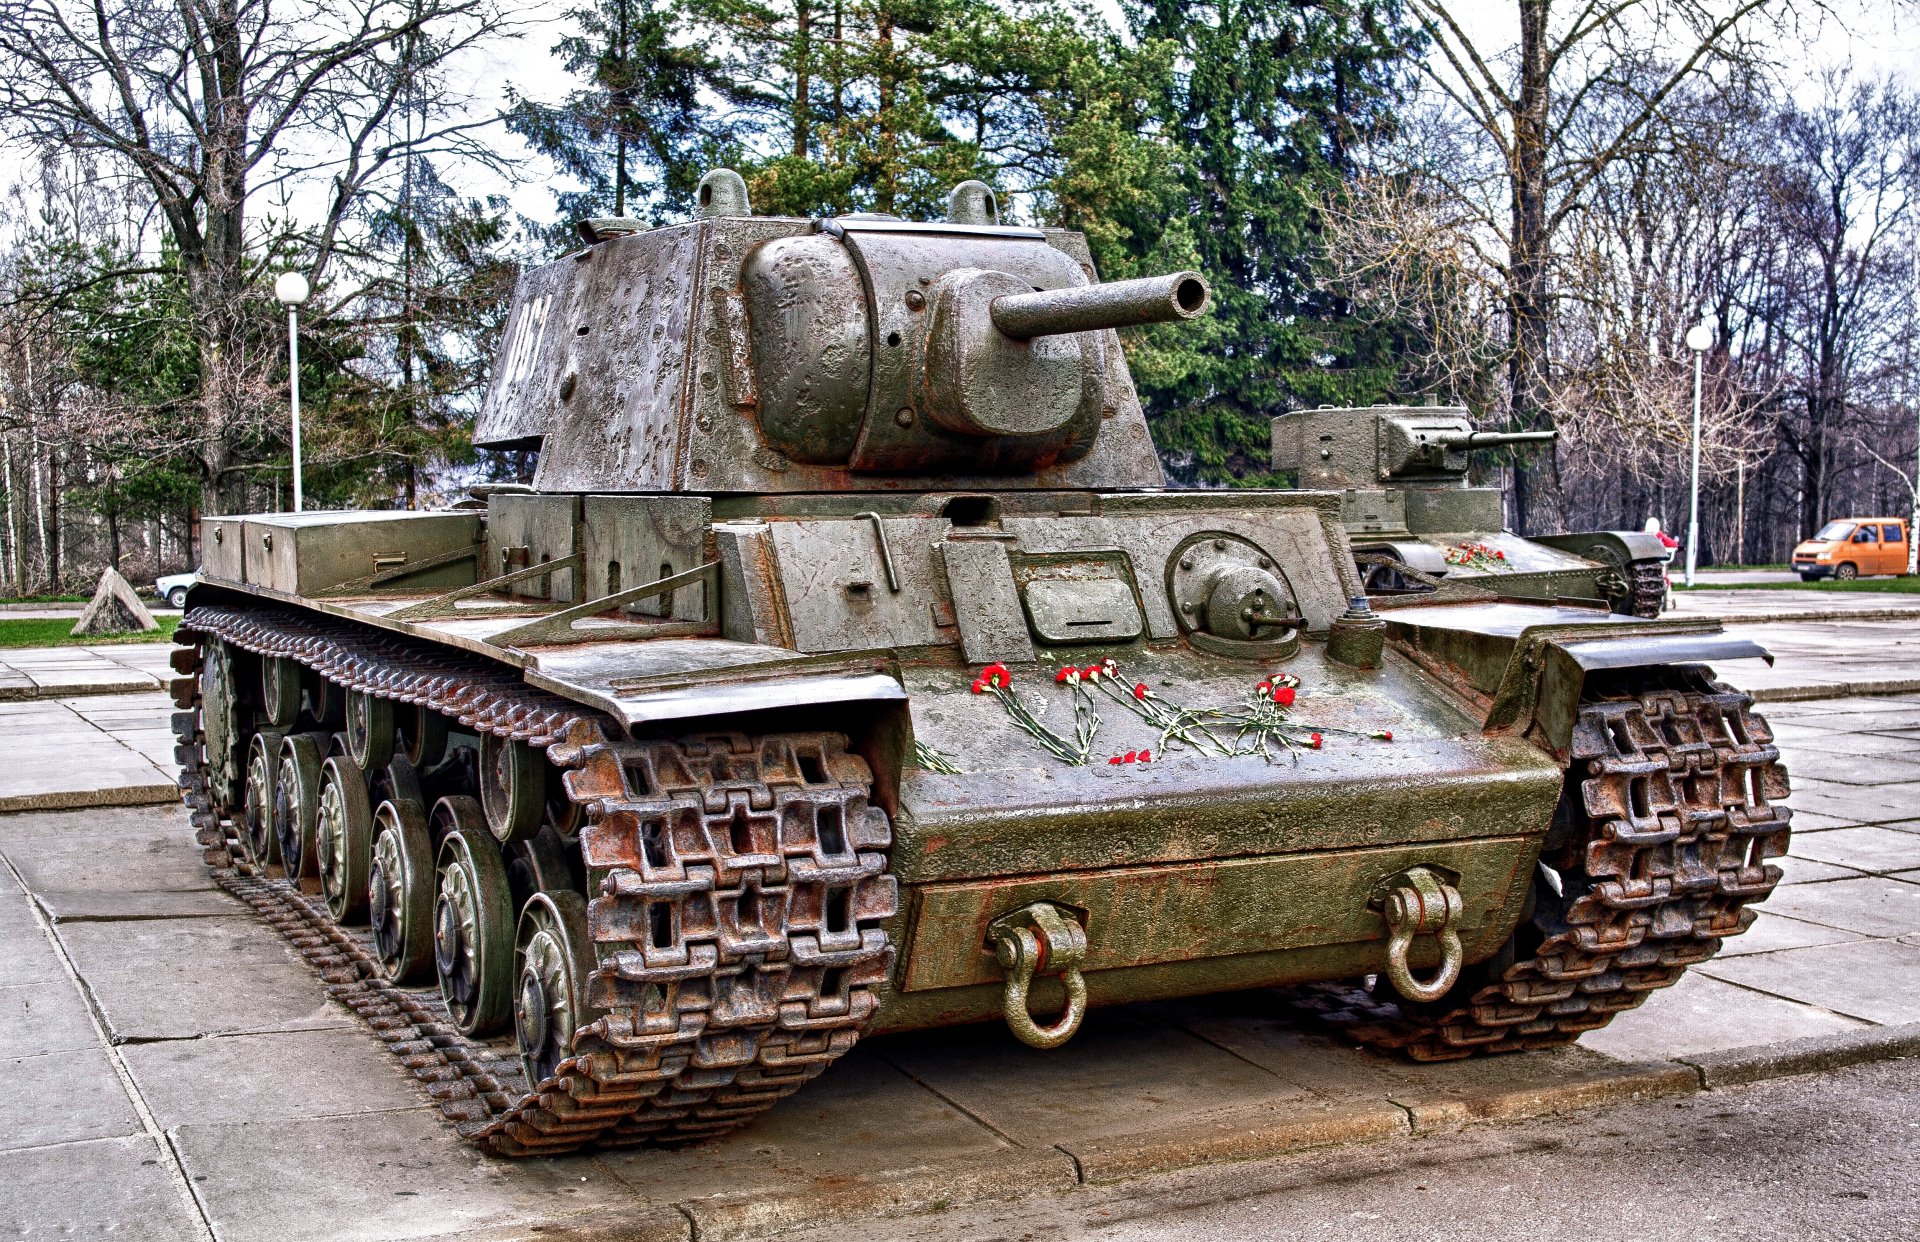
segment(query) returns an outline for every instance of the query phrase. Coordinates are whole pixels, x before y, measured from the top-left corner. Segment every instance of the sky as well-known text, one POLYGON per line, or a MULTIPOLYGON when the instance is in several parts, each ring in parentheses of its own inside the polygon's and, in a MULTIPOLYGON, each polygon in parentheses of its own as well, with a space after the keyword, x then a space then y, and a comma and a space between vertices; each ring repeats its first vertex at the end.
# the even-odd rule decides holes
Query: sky
MULTIPOLYGON (((1827 0, 1827 15, 1807 21, 1803 34, 1808 44, 1804 54, 1788 49, 1781 61, 1805 72, 1793 84, 1797 94, 1810 94, 1816 87, 1816 74, 1826 67, 1851 63, 1863 73, 1900 73, 1920 86, 1920 0, 1827 0)), ((543 102, 557 102, 575 85, 549 50, 564 30, 564 15, 572 0, 532 0, 517 11, 527 33, 476 55, 472 83, 476 105, 505 100, 510 89, 543 102)), ((502 132, 501 149, 521 152, 519 183, 472 175, 452 178, 467 193, 504 193, 517 211, 531 219, 549 223, 555 215, 552 169, 516 136, 502 132)), ((1488 54, 1511 46, 1518 34, 1517 0, 1457 0, 1450 8, 1471 38, 1488 54)), ((1123 22, 1117 0, 1093 0, 1093 7, 1117 27, 1123 22)))
MULTIPOLYGON (((1825 0, 1822 8, 1811 7, 1823 0, 1796 0, 1815 16, 1803 25, 1806 49, 1782 49, 1781 62, 1799 76, 1790 82, 1797 94, 1812 95, 1821 69, 1849 63, 1864 73, 1899 73, 1920 84, 1920 0, 1825 0)), ((528 0, 513 10, 521 33, 469 52, 453 77, 468 88, 471 113, 482 116, 504 108, 514 94, 546 102, 559 101, 576 85, 550 50, 566 29, 565 11, 580 0, 528 0)), ((494 126, 489 137, 513 169, 510 177, 467 166, 442 170, 455 189, 468 197, 503 195, 518 213, 543 224, 555 217, 555 170, 503 126, 494 126)), ((1517 31, 1517 0, 1453 0, 1452 11, 1473 40, 1490 56, 1512 44, 1517 31)), ((319 213, 326 187, 316 183, 291 204, 297 214, 319 213)), ((1122 22, 1118 0, 1089 0, 1095 9, 1117 26, 1122 22)), ((18 148, 0 145, 0 166, 26 154, 18 148)), ((1735 0, 1704 0, 1717 8, 1735 0)), ((1561 0, 1560 9, 1570 12, 1573 0, 1561 0)))

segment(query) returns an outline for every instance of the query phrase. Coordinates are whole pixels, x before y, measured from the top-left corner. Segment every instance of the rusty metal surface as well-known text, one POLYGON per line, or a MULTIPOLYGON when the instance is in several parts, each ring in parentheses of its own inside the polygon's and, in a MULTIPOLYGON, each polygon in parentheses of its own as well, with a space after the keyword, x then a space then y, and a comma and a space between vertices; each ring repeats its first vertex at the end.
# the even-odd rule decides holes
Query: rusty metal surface
POLYGON ((1318 989, 1307 1005, 1359 1041, 1428 1061, 1568 1043, 1679 979, 1686 967, 1712 957, 1725 937, 1746 929, 1756 915, 1745 907, 1769 894, 1782 874, 1769 860, 1785 856, 1789 841, 1788 782, 1769 730, 1746 696, 1705 680, 1671 675, 1600 696, 1583 706, 1572 750, 1579 779, 1575 822, 1548 845, 1542 861, 1553 871, 1559 891, 1544 885, 1535 892, 1538 947, 1521 944, 1517 959, 1486 972, 1469 990, 1430 1007, 1399 1005, 1349 985, 1318 989))
POLYGON ((595 966, 589 985, 592 1005, 606 1013, 581 1030, 551 1079, 527 1085, 504 1052, 459 1036, 431 1001, 385 982, 370 944, 332 924, 322 908, 248 858, 228 803, 210 787, 198 708, 199 645, 175 653, 182 783, 210 863, 225 886, 283 932, 422 1083, 463 1136, 502 1155, 550 1154, 596 1144, 681 1140, 730 1129, 794 1090, 851 1047, 869 1019, 893 955, 883 927, 894 911, 887 816, 866 801, 871 776, 838 735, 710 735, 676 741, 616 742, 595 716, 519 683, 511 670, 485 667, 448 652, 377 639, 314 615, 198 607, 182 623, 182 637, 295 660, 344 687, 445 713, 469 729, 541 746, 565 772, 565 792, 580 810, 595 966))

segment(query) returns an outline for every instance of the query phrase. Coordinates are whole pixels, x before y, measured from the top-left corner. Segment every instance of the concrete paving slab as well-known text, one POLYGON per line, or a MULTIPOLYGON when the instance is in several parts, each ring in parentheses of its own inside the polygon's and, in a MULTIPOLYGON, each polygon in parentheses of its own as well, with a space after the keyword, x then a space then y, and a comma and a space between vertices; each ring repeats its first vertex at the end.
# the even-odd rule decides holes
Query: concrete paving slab
POLYGON ((137 891, 205 891, 213 889, 185 809, 176 803, 156 808, 105 808, 93 810, 22 813, 0 817, 0 851, 20 873, 33 893, 137 891))
POLYGON ((1739 956, 1864 939, 1860 934, 1784 916, 1770 908, 1775 902, 1770 898, 1761 908, 1758 920, 1743 933, 1725 940, 1717 958, 1739 956))
POLYGON ((104 1050, 96 1047, 0 1060, 0 1151, 138 1134, 143 1129, 104 1050))
POLYGON ((233 917, 250 915, 250 908, 218 889, 210 888, 204 891, 89 891, 44 893, 37 900, 48 916, 54 923, 156 919, 233 917))
POLYGON ((1872 732, 1856 732, 1835 733, 1823 730, 1793 729, 1787 738, 1777 737, 1784 727, 1774 730, 1791 770, 1798 770, 1804 765, 1810 773, 1813 766, 1824 765, 1834 755, 1885 756, 1903 758, 1920 756, 1920 740, 1872 732))
POLYGON ((1825 815, 1804 809, 1797 804, 1797 797, 1788 803, 1792 812, 1791 821, 1792 828, 1796 837, 1804 833, 1817 832, 1833 828, 1855 826, 1855 820, 1831 815, 1825 815))
MULTIPOLYGON (((1858 878, 1864 875, 1862 871, 1794 855, 1772 860, 1784 873, 1780 885, 1791 885, 1845 878, 1858 878)), ((1793 847, 1800 849, 1801 841, 1797 835, 1793 847)))
POLYGON ((1771 912, 1869 936, 1892 937, 1920 931, 1920 887, 1885 878, 1865 878, 1779 888, 1766 900, 1771 912))
POLYGON ((1863 940, 1847 943, 1711 961, 1695 968, 1717 979, 1819 1006, 1847 1016, 1881 1024, 1920 1022, 1920 947, 1891 940, 1863 940))
POLYGON ((1796 816, 1803 810, 1859 824, 1879 823, 1910 818, 1920 806, 1920 783, 1906 782, 1865 787, 1826 782, 1802 775, 1794 778, 1791 804, 1796 810, 1796 816))
POLYGON ((237 1123, 257 1120, 333 1116, 419 1109, 424 1102, 415 1081, 362 1029, 332 1028, 221 1036, 124 1046, 121 1053, 159 1127, 170 1130, 185 1123, 237 1123))
POLYGON ((202 1222, 163 1163, 166 1156, 151 1137, 138 1136, 0 1153, 0 1225, 0 1235, 23 1238, 131 1239, 140 1242, 197 1242, 207 1236, 202 1222))
POLYGON ((1828 754, 1816 760, 1798 765, 1799 769, 1813 774, 1822 782, 1858 786, 1879 786, 1894 782, 1909 782, 1920 780, 1920 762, 1906 757, 1900 755, 1884 753, 1872 754, 1828 754))
POLYGON ((601 1153, 596 1161, 650 1202, 681 1202, 698 1225, 701 1239, 760 1235, 813 1220, 823 1224, 839 1215, 897 1211, 1013 1192, 1029 1177, 1041 1184, 1070 1184, 1075 1178, 1072 1162, 1040 1141, 1019 1148, 909 1078, 891 1063, 905 1049, 922 1045, 935 1054, 947 1041, 943 1033, 867 1040, 819 1079, 743 1129, 714 1143, 670 1151, 634 1149, 601 1153))
POLYGON ((1624 1061, 1671 1059, 1787 1039, 1823 1036, 1857 1028, 1863 1023, 1808 1004, 1758 993, 1696 971, 1689 971, 1674 985, 1657 993, 1639 1008, 1619 1015, 1608 1026, 1581 1036, 1581 1047, 1624 1061))
POLYGON ((346 1238, 400 1240, 458 1237, 483 1227, 546 1224, 588 1214, 642 1207, 625 1184, 586 1158, 505 1162, 489 1158, 453 1139, 435 1111, 421 1110, 381 1114, 376 1123, 363 1116, 271 1120, 241 1124, 186 1124, 173 1131, 175 1144, 216 1235, 223 1242, 326 1242, 346 1238))
POLYGON ((1217 1101, 1245 1107, 1257 1103, 1306 1102, 1311 1094, 1258 1065, 1183 1031, 1151 1025, 1123 1010, 1091 1011, 1074 1041, 1076 1056, 1064 1059, 1020 1044, 1001 1026, 966 1028, 946 1033, 945 1039, 905 1043, 887 1050, 889 1060, 924 1085, 1003 1135, 1017 1136, 1023 1144, 1051 1144, 1143 1129, 1172 1109, 1191 1110, 1194 1101, 1217 1101))
POLYGON ((206 1035, 344 1026, 353 1023, 350 1013, 326 999, 323 988, 285 942, 249 919, 238 917, 63 923, 58 931, 77 969, 90 988, 115 1042, 192 1038, 206 1035))
POLYGON ((5 1054, 24 1057, 42 1055, 98 1047, 99 1041, 85 1001, 68 980, 55 984, 39 983, 0 987, 0 1048, 5 1054))
POLYGON ((1877 873, 1920 867, 1920 833, 1910 833, 1878 827, 1853 827, 1815 834, 1792 844, 1793 853, 1807 859, 1877 873))

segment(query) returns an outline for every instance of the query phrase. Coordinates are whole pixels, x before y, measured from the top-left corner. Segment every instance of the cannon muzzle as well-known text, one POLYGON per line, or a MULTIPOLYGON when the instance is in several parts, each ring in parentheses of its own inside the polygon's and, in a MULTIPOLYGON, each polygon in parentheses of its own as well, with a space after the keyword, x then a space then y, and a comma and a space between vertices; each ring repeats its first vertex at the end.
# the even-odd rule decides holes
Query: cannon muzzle
POLYGON ((1003 335, 1021 341, 1043 336, 1111 329, 1150 323, 1192 320, 1208 310, 1211 291, 1200 273, 1189 271, 1151 277, 999 296, 990 303, 991 321, 1003 335))
POLYGON ((1551 442, 1557 438, 1557 430, 1543 430, 1541 431, 1503 432, 1476 431, 1439 436, 1435 439, 1451 451, 1468 451, 1523 444, 1551 442))

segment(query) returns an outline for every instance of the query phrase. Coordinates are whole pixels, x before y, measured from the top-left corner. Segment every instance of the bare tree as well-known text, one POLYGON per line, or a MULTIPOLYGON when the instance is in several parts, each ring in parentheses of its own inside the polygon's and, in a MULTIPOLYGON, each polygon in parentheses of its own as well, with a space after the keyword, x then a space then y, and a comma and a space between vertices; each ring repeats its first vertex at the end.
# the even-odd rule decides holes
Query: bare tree
POLYGON ((323 277, 353 226, 362 194, 410 157, 450 153, 488 159, 473 133, 492 118, 462 115, 460 94, 448 88, 448 70, 460 54, 503 27, 491 0, 350 0, 277 6, 260 0, 0 0, 0 131, 43 148, 101 153, 135 172, 153 197, 171 252, 189 282, 200 361, 200 459, 210 506, 231 498, 239 476, 238 447, 265 410, 263 376, 279 349, 257 296, 260 275, 298 251, 315 277, 323 277), (428 121, 396 135, 390 119, 406 100, 425 100, 428 121), (305 229, 296 229, 289 218, 303 193, 323 200, 305 229), (257 206, 262 194, 279 195, 282 218, 271 222, 257 206))
MULTIPOLYGON (((1554 10, 1553 0, 1518 0, 1518 38, 1510 52, 1469 36, 1460 6, 1447 0, 1411 0, 1409 7, 1431 41, 1432 51, 1422 67, 1431 85, 1481 137, 1483 161, 1496 170, 1502 192, 1497 201, 1462 199, 1478 206, 1491 264, 1499 276, 1508 326, 1503 362, 1511 421, 1522 427, 1544 427, 1554 422, 1553 336, 1558 320, 1567 233, 1614 162, 1642 148, 1685 85, 1736 76, 1760 57, 1750 40, 1756 21, 1788 0, 1586 0, 1554 10)), ((1553 455, 1547 454, 1540 469, 1517 473, 1515 510, 1522 529, 1563 523, 1553 455)))

